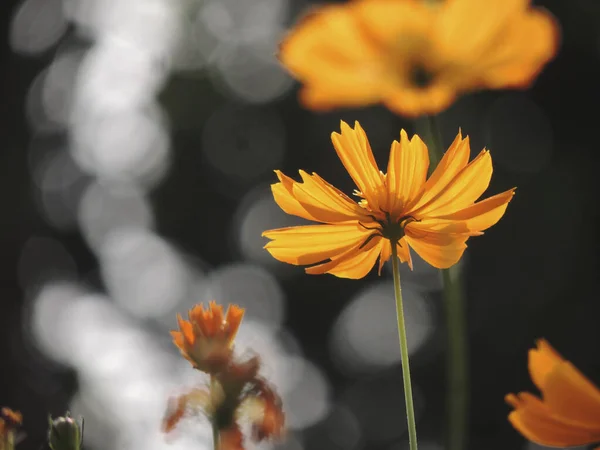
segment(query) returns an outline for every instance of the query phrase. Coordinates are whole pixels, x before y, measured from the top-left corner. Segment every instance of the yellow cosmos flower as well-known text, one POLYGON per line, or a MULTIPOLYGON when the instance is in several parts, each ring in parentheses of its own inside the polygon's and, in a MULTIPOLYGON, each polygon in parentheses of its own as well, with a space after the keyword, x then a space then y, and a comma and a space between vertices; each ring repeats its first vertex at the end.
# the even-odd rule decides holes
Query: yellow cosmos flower
POLYGON ((300 99, 306 107, 323 110, 341 106, 358 106, 383 102, 391 110, 406 115, 434 114, 446 108, 459 93, 488 88, 526 87, 533 81, 541 69, 556 54, 559 29, 553 17, 539 8, 531 8, 528 0, 455 0, 435 1, 405 0, 355 0, 345 4, 319 7, 303 18, 282 43, 278 57, 287 69, 304 84, 300 99))
POLYGON ((572 447, 592 444, 600 442, 600 390, 595 386, 574 366, 562 358, 544 339, 537 342, 537 348, 529 351, 529 369, 532 380, 542 393, 543 400, 527 392, 506 395, 506 401, 515 408, 509 415, 510 422, 523 436, 532 441, 546 446, 559 447, 572 447))
POLYGON ((300 171, 302 182, 297 182, 276 170, 280 182, 272 185, 272 191, 276 202, 286 213, 322 223, 318 225, 298 226, 266 231, 262 234, 271 240, 265 247, 277 260, 296 265, 313 265, 305 270, 310 274, 328 273, 345 278, 362 278, 369 272, 379 256, 379 271, 392 254, 392 245, 395 245, 399 259, 412 267, 409 246, 426 261, 437 268, 448 268, 457 262, 464 252, 468 237, 479 235, 501 218, 514 194, 513 189, 475 203, 488 187, 492 173, 492 161, 489 152, 485 149, 469 164, 470 151, 469 138, 463 138, 460 131, 431 176, 427 179, 429 161, 427 145, 416 135, 410 140, 403 129, 399 140, 392 143, 387 172, 383 174, 378 168, 366 135, 357 121, 353 129, 341 121, 341 134, 332 133, 332 139, 336 152, 358 188, 355 194, 363 199, 357 203, 316 174, 300 171))

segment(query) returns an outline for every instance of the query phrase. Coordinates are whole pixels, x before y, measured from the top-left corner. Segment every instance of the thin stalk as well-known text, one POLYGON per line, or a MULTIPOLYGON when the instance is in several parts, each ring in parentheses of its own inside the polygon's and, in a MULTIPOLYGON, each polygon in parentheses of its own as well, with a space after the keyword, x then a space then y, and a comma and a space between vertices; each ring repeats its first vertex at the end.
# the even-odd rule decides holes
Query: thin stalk
MULTIPOLYGON (((448 450, 463 450, 467 449, 468 411, 469 394, 468 389, 468 356, 466 312, 466 302, 462 288, 460 270, 456 265, 448 269, 442 270, 443 288, 448 336, 447 371, 447 417, 446 440, 448 450)), ((417 123, 417 127, 423 132, 423 136, 428 145, 430 160, 430 174, 435 169, 443 155, 443 146, 438 125, 434 116, 426 116, 417 123)))
POLYGON ((396 242, 391 242, 394 288, 396 304, 397 320, 399 338, 400 344, 402 368, 406 409, 409 438, 409 446, 410 450, 417 450, 417 441, 416 426, 409 362, 408 348, 402 298, 399 267, 396 242))
POLYGON ((212 421, 212 428, 213 444, 213 448, 214 450, 218 450, 219 448, 219 429, 215 421, 212 421))
MULTIPOLYGON (((220 441, 219 437, 220 435, 219 430, 220 432, 218 421, 214 414, 210 422, 211 422, 213 442, 213 450, 219 450, 220 445, 220 441)), ((210 377, 210 384, 211 394, 214 387, 214 383, 216 383, 216 380, 213 374, 210 377)))
POLYGON ((443 156, 442 141, 440 131, 434 116, 425 116, 419 119, 418 119, 416 124, 419 135, 420 134, 427 145, 429 150, 430 165, 429 168, 431 173, 436 166, 437 166, 443 156))
POLYGON ((449 450, 465 450, 467 446, 468 404, 469 400, 468 383, 468 349, 466 333, 466 322, 465 301, 462 289, 460 269, 456 265, 448 269, 442 270, 444 295, 448 335, 448 390, 447 432, 447 444, 449 450))

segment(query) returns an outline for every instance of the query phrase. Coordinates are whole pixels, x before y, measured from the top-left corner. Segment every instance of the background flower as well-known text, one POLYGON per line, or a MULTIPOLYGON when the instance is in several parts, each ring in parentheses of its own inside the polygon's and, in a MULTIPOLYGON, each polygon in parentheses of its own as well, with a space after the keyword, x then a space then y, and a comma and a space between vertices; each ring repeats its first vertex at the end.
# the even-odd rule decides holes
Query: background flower
POLYGON ((530 7, 529 0, 494 0, 483 3, 476 0, 453 0, 442 2, 403 0, 357 0, 340 5, 315 8, 292 29, 281 45, 279 59, 304 85, 301 92, 302 103, 309 108, 326 109, 342 106, 361 106, 382 102, 394 112, 410 116, 440 113, 459 95, 472 90, 527 87, 556 52, 559 33, 556 21, 546 11, 530 7))

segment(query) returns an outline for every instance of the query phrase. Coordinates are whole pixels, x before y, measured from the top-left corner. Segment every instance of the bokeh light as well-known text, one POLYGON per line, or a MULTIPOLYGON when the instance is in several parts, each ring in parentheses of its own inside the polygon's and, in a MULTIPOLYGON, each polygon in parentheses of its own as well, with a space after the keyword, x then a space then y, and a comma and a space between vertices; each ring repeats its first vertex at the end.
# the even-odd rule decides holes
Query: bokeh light
POLYGON ((285 299, 283 291, 277 280, 270 272, 259 266, 248 264, 234 264, 221 267, 210 273, 206 285, 205 300, 217 299, 221 302, 228 303, 236 303, 247 310, 246 317, 262 321, 272 326, 281 324, 285 317, 285 299))
POLYGON ((302 274, 303 271, 277 261, 263 247, 269 240, 261 236, 264 230, 300 225, 310 223, 305 220, 285 213, 275 202, 270 188, 260 186, 244 196, 236 212, 232 228, 236 234, 235 238, 240 252, 244 258, 262 265, 276 272, 278 276, 285 276, 293 273, 302 274))
POLYGON ((123 228, 111 233, 104 241, 99 253, 102 277, 110 295, 121 307, 137 317, 144 318, 160 317, 179 303, 188 295, 191 277, 184 263, 173 249, 165 241, 147 230, 136 228, 123 228))
POLYGON ((65 32, 68 25, 62 9, 61 0, 23 0, 15 12, 11 24, 10 37, 9 37, 12 50, 18 53, 30 55, 43 52, 52 47, 65 32))
POLYGON ((137 189, 120 190, 96 183, 91 183, 86 189, 79 204, 78 217, 81 229, 89 245, 93 248, 100 249, 109 234, 123 228, 151 229, 154 221, 153 214, 146 198, 137 189))
MULTIPOLYGON (((391 281, 381 281, 372 284, 357 295, 346 307, 339 316, 330 337, 332 356, 344 370, 360 372, 377 371, 400 362, 400 355, 393 284, 391 281)), ((414 364, 414 355, 430 336, 434 327, 434 323, 431 310, 425 296, 405 282, 402 290, 406 330, 410 355, 414 364)))

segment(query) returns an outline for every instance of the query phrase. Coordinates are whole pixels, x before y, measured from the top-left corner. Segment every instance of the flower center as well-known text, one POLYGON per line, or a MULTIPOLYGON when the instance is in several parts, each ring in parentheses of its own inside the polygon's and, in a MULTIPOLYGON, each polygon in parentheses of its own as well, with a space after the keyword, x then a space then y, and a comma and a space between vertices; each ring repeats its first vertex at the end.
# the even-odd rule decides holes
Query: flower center
POLYGON ((420 63, 416 63, 410 71, 409 77, 411 84, 415 87, 420 89, 424 89, 430 86, 433 82, 435 78, 435 74, 431 71, 426 68, 420 63))
POLYGON ((405 236, 404 229, 410 223, 418 220, 411 216, 401 216, 398 220, 394 220, 389 213, 385 213, 386 218, 384 220, 378 219, 374 216, 371 216, 374 221, 379 225, 375 227, 368 227, 360 223, 363 228, 370 230, 374 230, 374 233, 369 236, 361 246, 361 248, 367 245, 374 237, 379 236, 389 240, 391 242, 397 242, 405 236))

